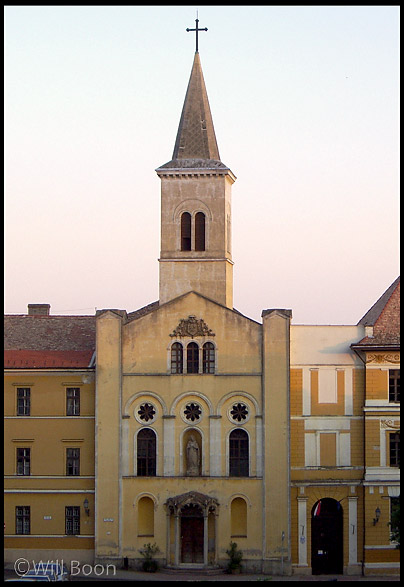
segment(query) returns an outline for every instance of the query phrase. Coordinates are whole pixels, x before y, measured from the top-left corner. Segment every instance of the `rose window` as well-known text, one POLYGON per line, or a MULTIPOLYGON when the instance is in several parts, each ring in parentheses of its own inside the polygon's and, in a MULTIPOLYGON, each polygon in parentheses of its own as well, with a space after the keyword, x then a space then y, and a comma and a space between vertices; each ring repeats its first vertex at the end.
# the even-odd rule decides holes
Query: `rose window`
POLYGON ((202 412, 201 408, 198 404, 194 403, 189 403, 191 404, 187 404, 184 410, 184 414, 186 419, 191 421, 193 422, 200 419, 202 412))
POLYGON ((140 406, 138 413, 139 419, 145 422, 149 422, 149 420, 153 420, 156 413, 156 411, 153 405, 148 403, 145 403, 140 406))
POLYGON ((241 422, 247 418, 248 414, 248 409, 246 405, 242 403, 238 403, 233 405, 233 407, 230 412, 232 419, 238 422, 241 422))

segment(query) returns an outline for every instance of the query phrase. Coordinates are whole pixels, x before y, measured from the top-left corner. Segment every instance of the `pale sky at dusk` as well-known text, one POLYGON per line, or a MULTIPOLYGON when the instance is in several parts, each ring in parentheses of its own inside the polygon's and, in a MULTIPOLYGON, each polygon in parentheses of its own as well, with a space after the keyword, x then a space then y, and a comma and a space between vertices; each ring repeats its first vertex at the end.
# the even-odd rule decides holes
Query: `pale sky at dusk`
POLYGON ((160 182, 154 170, 171 159, 195 50, 195 34, 184 29, 194 27, 197 8, 200 26, 209 30, 199 34, 199 51, 221 158, 238 178, 232 190, 234 285, 234 308, 258 322, 264 308, 292 308, 294 324, 355 324, 399 275, 398 117, 399 86, 399 7, 389 6, 5 6, 5 313, 26 313, 28 303, 51 303, 51 314, 93 314, 96 308, 117 308, 132 311, 158 299, 158 261, 160 246, 160 182))

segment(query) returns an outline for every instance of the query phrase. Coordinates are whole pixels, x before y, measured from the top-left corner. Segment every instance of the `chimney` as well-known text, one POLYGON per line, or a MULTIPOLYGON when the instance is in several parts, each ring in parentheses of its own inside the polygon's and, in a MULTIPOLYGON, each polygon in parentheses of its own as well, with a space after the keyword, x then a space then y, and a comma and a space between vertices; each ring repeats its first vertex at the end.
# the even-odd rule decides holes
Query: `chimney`
POLYGON ((40 316, 48 316, 50 313, 50 304, 28 304, 28 315, 31 316, 37 315, 40 316))

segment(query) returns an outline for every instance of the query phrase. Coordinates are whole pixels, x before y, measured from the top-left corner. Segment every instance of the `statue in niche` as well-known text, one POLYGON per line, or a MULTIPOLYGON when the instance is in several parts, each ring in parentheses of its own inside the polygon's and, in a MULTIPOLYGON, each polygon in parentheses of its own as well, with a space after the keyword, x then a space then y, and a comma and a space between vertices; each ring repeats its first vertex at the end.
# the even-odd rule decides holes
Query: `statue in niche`
POLYGON ((191 435, 187 443, 186 450, 186 461, 187 465, 186 474, 190 476, 199 476, 200 455, 200 451, 199 446, 194 436, 195 435, 191 435))

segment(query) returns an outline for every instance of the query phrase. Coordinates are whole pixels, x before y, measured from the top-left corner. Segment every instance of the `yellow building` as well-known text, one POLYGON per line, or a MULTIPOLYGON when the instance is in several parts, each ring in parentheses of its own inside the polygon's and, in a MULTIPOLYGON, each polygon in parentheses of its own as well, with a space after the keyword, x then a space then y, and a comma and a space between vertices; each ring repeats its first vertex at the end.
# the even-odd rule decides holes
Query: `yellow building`
POLYGON ((159 564, 173 569, 226 567, 231 541, 243 551, 243 570, 272 574, 397 572, 398 552, 390 541, 388 522, 398 494, 399 431, 398 418, 399 361, 397 280, 356 326, 301 326, 291 324, 292 312, 286 309, 263 309, 261 324, 233 309, 231 238, 231 189, 236 177, 220 158, 198 52, 196 51, 172 159, 156 170, 161 182, 161 236, 159 300, 133 312, 108 308, 86 317, 31 316, 6 316, 6 443, 6 559, 14 560, 27 551, 36 556, 140 566, 144 544, 157 544, 159 564), (79 389, 80 413, 74 414, 75 394, 79 389), (27 401, 32 411, 24 414, 27 401))
POLYGON ((5 316, 5 383, 4 387, 5 441, 5 544, 6 562, 23 557, 37 561, 51 557, 68 560, 92 561, 94 557, 94 502, 95 480, 94 471, 95 393, 94 376, 95 342, 95 318, 87 316, 50 316, 48 304, 29 304, 27 315, 5 316))

